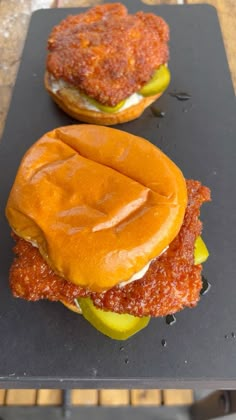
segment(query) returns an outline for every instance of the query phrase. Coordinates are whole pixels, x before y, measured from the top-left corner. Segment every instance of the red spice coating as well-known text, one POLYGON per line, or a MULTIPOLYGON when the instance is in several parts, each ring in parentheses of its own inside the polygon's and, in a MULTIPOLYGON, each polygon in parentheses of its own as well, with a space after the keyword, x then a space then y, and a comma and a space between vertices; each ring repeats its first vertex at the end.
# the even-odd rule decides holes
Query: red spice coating
POLYGON ((81 91, 105 105, 114 106, 141 88, 145 83, 149 81, 155 69, 168 61, 169 53, 167 43, 169 39, 169 29, 167 24, 162 18, 149 13, 139 12, 134 15, 129 15, 125 6, 119 3, 96 6, 81 15, 70 16, 54 27, 49 37, 48 44, 49 53, 47 59, 47 70, 57 79, 62 79, 76 87, 81 91))
POLYGON ((16 243, 13 249, 17 256, 14 260, 10 270, 10 285, 14 296, 23 298, 27 300, 34 301, 42 299, 47 299, 51 301, 55 301, 64 300, 74 304, 74 299, 79 296, 86 297, 90 294, 84 288, 76 286, 63 278, 55 274, 49 266, 44 260, 37 248, 32 245, 28 242, 14 234, 13 237, 16 243))
POLYGON ((210 201, 210 192, 208 188, 202 186, 199 181, 187 181, 188 201, 184 222, 178 235, 170 245, 167 251, 153 262, 143 278, 121 288, 117 286, 106 292, 98 294, 77 286, 56 275, 43 259, 38 250, 29 243, 15 235, 16 245, 14 249, 17 256, 12 265, 10 272, 10 283, 14 296, 34 301, 39 299, 62 300, 73 304, 76 297, 91 297, 97 307, 120 313, 128 313, 138 316, 164 316, 170 313, 174 313, 182 309, 186 306, 195 306, 199 299, 199 294, 202 286, 201 275, 202 265, 194 266, 194 245, 196 237, 200 235, 202 226, 199 220, 200 207, 204 201, 210 201))

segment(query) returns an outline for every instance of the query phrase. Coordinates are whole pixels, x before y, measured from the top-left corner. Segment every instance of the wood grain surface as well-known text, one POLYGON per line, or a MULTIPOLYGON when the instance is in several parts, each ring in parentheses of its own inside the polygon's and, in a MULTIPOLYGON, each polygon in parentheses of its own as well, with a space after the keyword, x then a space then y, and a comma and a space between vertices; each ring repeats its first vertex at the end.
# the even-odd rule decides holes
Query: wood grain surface
POLYGON ((89 406, 98 404, 99 395, 97 390, 93 390, 87 389, 86 390, 80 389, 74 389, 76 390, 72 390, 72 397, 71 397, 73 406, 74 405, 87 405, 89 406))
MULTIPOLYGON (((193 390, 161 390, 153 389, 115 390, 73 389, 71 395, 71 404, 77 406, 94 406, 98 405, 107 406, 125 406, 129 405, 136 406, 184 405, 193 403, 193 390)), ((0 405, 25 405, 30 406, 34 405, 41 406, 58 406, 62 404, 63 398, 61 390, 44 389, 40 390, 26 389, 23 390, 11 389, 9 390, 0 390, 0 405)))
POLYGON ((20 390, 12 389, 7 391, 5 402, 6 400, 6 405, 24 405, 24 406, 28 405, 30 406, 35 405, 36 401, 36 395, 37 391, 33 389, 26 389, 20 390))
POLYGON ((7 391, 0 389, 0 405, 3 405, 5 401, 5 392, 7 391))
POLYGON ((176 390, 170 389, 168 390, 164 390, 163 393, 163 401, 165 405, 176 405, 191 404, 193 401, 193 391, 191 390, 176 390))
POLYGON ((61 405, 62 403, 62 391, 60 390, 53 390, 47 389, 37 390, 36 404, 39 405, 44 406, 55 405, 53 406, 61 405))
POLYGON ((100 390, 99 393, 99 403, 100 405, 109 406, 115 406, 128 405, 130 400, 130 395, 128 390, 100 390))
POLYGON ((162 401, 162 391, 157 389, 145 390, 139 389, 137 390, 133 389, 135 390, 131 390, 131 405, 138 406, 148 405, 152 405, 156 406, 161 405, 162 401))

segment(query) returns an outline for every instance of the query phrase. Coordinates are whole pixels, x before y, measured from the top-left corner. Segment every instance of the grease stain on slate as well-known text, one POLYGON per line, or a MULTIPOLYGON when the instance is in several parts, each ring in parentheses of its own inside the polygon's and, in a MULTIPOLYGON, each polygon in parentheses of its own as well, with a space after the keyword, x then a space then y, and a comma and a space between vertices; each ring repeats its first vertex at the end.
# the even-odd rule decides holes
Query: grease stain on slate
POLYGON ((192 96, 189 93, 185 92, 170 92, 169 95, 176 98, 177 100, 182 101, 186 101, 190 99, 191 99, 192 96))

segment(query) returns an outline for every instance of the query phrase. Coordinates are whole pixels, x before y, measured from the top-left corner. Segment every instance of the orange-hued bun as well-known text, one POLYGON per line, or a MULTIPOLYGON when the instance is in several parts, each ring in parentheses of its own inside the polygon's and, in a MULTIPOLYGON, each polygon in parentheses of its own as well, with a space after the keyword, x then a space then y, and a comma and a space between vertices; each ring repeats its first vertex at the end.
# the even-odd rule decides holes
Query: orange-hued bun
POLYGON ((106 125, 113 125, 127 122, 139 118, 146 108, 154 102, 161 96, 163 92, 157 94, 152 96, 144 97, 137 103, 123 110, 122 109, 114 113, 105 112, 92 110, 87 108, 82 95, 76 87, 70 86, 64 86, 56 91, 53 90, 48 73, 46 71, 44 80, 46 89, 57 105, 65 112, 72 117, 80 121, 93 124, 106 125))
POLYGON ((187 194, 185 180, 179 168, 163 153, 148 141, 125 132, 101 126, 89 125, 74 125, 56 129, 46 134, 31 147, 23 158, 7 203, 6 214, 11 227, 16 234, 38 246, 42 255, 54 271, 71 282, 99 292, 106 290, 128 279, 164 250, 178 233, 182 224, 187 203, 187 194))

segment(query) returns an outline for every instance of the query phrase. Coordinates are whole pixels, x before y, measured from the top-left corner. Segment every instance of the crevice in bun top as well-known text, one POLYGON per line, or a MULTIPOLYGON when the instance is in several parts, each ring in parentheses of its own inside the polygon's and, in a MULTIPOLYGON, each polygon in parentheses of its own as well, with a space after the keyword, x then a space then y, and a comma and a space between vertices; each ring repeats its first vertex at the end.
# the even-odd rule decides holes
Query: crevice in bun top
POLYGON ((90 125, 74 125, 56 129, 46 134, 31 147, 22 159, 7 205, 6 214, 12 229, 21 237, 37 245, 42 255, 55 272, 72 282, 94 291, 101 292, 127 280, 165 249, 178 233, 182 224, 187 203, 186 183, 181 171, 166 155, 148 141, 125 132, 106 127, 90 125))

